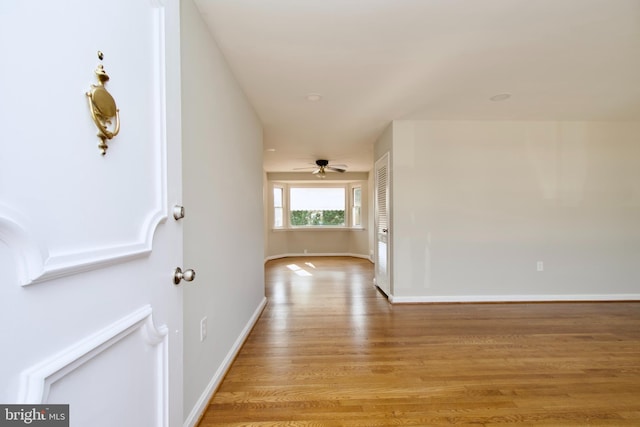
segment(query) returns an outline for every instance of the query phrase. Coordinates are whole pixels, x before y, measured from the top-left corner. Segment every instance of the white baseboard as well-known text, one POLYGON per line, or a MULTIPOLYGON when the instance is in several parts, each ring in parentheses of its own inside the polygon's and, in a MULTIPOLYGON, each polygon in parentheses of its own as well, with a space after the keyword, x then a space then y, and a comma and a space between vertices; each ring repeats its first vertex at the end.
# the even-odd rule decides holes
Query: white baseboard
POLYGON ((431 303, 467 303, 490 302, 569 302, 573 301, 577 302, 600 301, 640 301, 640 294, 571 294, 569 295, 481 295, 459 296, 405 296, 407 297, 389 295, 389 301, 394 304, 431 303))
POLYGON ((264 262, 276 259, 291 257, 334 257, 338 256, 343 257, 352 257, 365 259, 371 261, 370 257, 366 254, 344 253, 288 253, 284 254, 281 254, 269 256, 265 258, 264 262))
POLYGON ((232 363, 237 355, 252 329, 259 318, 267 303, 267 299, 265 296, 249 320, 225 358, 215 373, 183 424, 184 427, 194 427, 198 422, 202 414, 204 413, 211 398, 220 385, 232 363))

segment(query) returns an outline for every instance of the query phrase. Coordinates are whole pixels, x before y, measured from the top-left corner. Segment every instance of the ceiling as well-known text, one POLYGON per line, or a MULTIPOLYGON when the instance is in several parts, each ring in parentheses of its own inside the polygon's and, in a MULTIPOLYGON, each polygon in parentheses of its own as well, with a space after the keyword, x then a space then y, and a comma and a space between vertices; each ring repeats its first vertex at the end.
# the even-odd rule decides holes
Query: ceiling
POLYGON ((266 171, 290 171, 322 158, 349 166, 349 171, 369 171, 373 163, 373 142, 393 119, 496 120, 640 120, 640 0, 210 0, 194 0, 235 75, 262 122, 264 130, 264 165, 266 171), (507 93, 512 97, 502 101, 490 101, 491 96, 507 93), (312 102, 306 98, 310 94, 321 94, 322 100, 312 102))

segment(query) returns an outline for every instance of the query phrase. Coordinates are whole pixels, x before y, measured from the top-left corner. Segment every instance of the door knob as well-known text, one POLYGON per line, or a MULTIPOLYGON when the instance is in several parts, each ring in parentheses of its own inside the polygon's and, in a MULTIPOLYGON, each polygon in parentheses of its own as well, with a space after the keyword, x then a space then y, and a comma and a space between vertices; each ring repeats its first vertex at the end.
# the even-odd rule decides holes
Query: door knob
POLYGON ((183 279, 188 282, 194 281, 196 273, 193 269, 188 269, 183 272, 181 268, 180 267, 176 267, 174 271, 174 284, 178 285, 183 279))
POLYGON ((386 229, 382 229, 383 234, 384 233, 387 233, 388 231, 388 229, 384 228, 386 229))

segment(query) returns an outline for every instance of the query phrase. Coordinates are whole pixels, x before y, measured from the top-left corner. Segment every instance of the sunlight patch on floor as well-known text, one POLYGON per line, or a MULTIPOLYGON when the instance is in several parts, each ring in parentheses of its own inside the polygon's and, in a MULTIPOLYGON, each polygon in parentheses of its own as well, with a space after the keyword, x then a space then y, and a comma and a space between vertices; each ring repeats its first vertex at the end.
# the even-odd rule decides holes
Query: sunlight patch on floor
POLYGON ((300 276, 312 276, 312 274, 295 264, 291 264, 287 265, 287 269, 288 268, 294 272, 296 274, 300 276))

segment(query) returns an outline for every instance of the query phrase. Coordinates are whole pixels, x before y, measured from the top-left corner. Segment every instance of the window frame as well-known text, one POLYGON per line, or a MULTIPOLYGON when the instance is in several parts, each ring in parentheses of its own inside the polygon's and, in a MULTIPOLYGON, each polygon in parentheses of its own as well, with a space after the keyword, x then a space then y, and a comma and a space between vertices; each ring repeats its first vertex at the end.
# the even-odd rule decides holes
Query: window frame
POLYGON ((330 183, 325 181, 321 183, 299 182, 282 182, 278 181, 271 184, 271 199, 270 210, 272 217, 271 225, 273 231, 305 231, 340 230, 364 230, 363 226, 353 226, 352 213, 353 195, 353 188, 360 188, 362 192, 362 184, 355 182, 330 183), (345 214, 344 225, 291 225, 290 198, 291 188, 340 188, 344 189, 344 199, 345 214), (276 226, 275 220, 276 212, 274 192, 276 188, 282 189, 282 205, 283 226, 276 226))
POLYGON ((359 229, 363 228, 362 219, 362 184, 349 184, 350 200, 351 203, 350 208, 350 227, 352 228, 359 229), (359 205, 356 206, 355 194, 355 190, 359 190, 360 194, 360 198, 359 205), (354 211, 356 207, 359 209, 358 216, 359 221, 360 222, 356 223, 356 216, 354 211))
POLYGON ((274 229, 279 229, 285 227, 285 213, 287 209, 285 207, 285 186, 278 184, 273 185, 271 193, 271 212, 273 216, 272 221, 272 225, 274 229), (275 201, 275 191, 280 189, 280 206, 276 206, 275 201), (276 212, 277 207, 281 210, 280 215, 280 221, 282 225, 278 225, 277 222, 278 216, 276 212))
POLYGON ((289 228, 296 229, 317 228, 321 229, 336 228, 344 228, 349 224, 348 213, 348 190, 345 185, 337 184, 325 184, 325 183, 313 185, 314 184, 300 184, 295 183, 288 185, 287 194, 290 202, 286 213, 289 228), (291 194, 294 189, 343 189, 343 200, 344 222, 342 225, 338 224, 334 225, 295 225, 291 224, 291 194))

